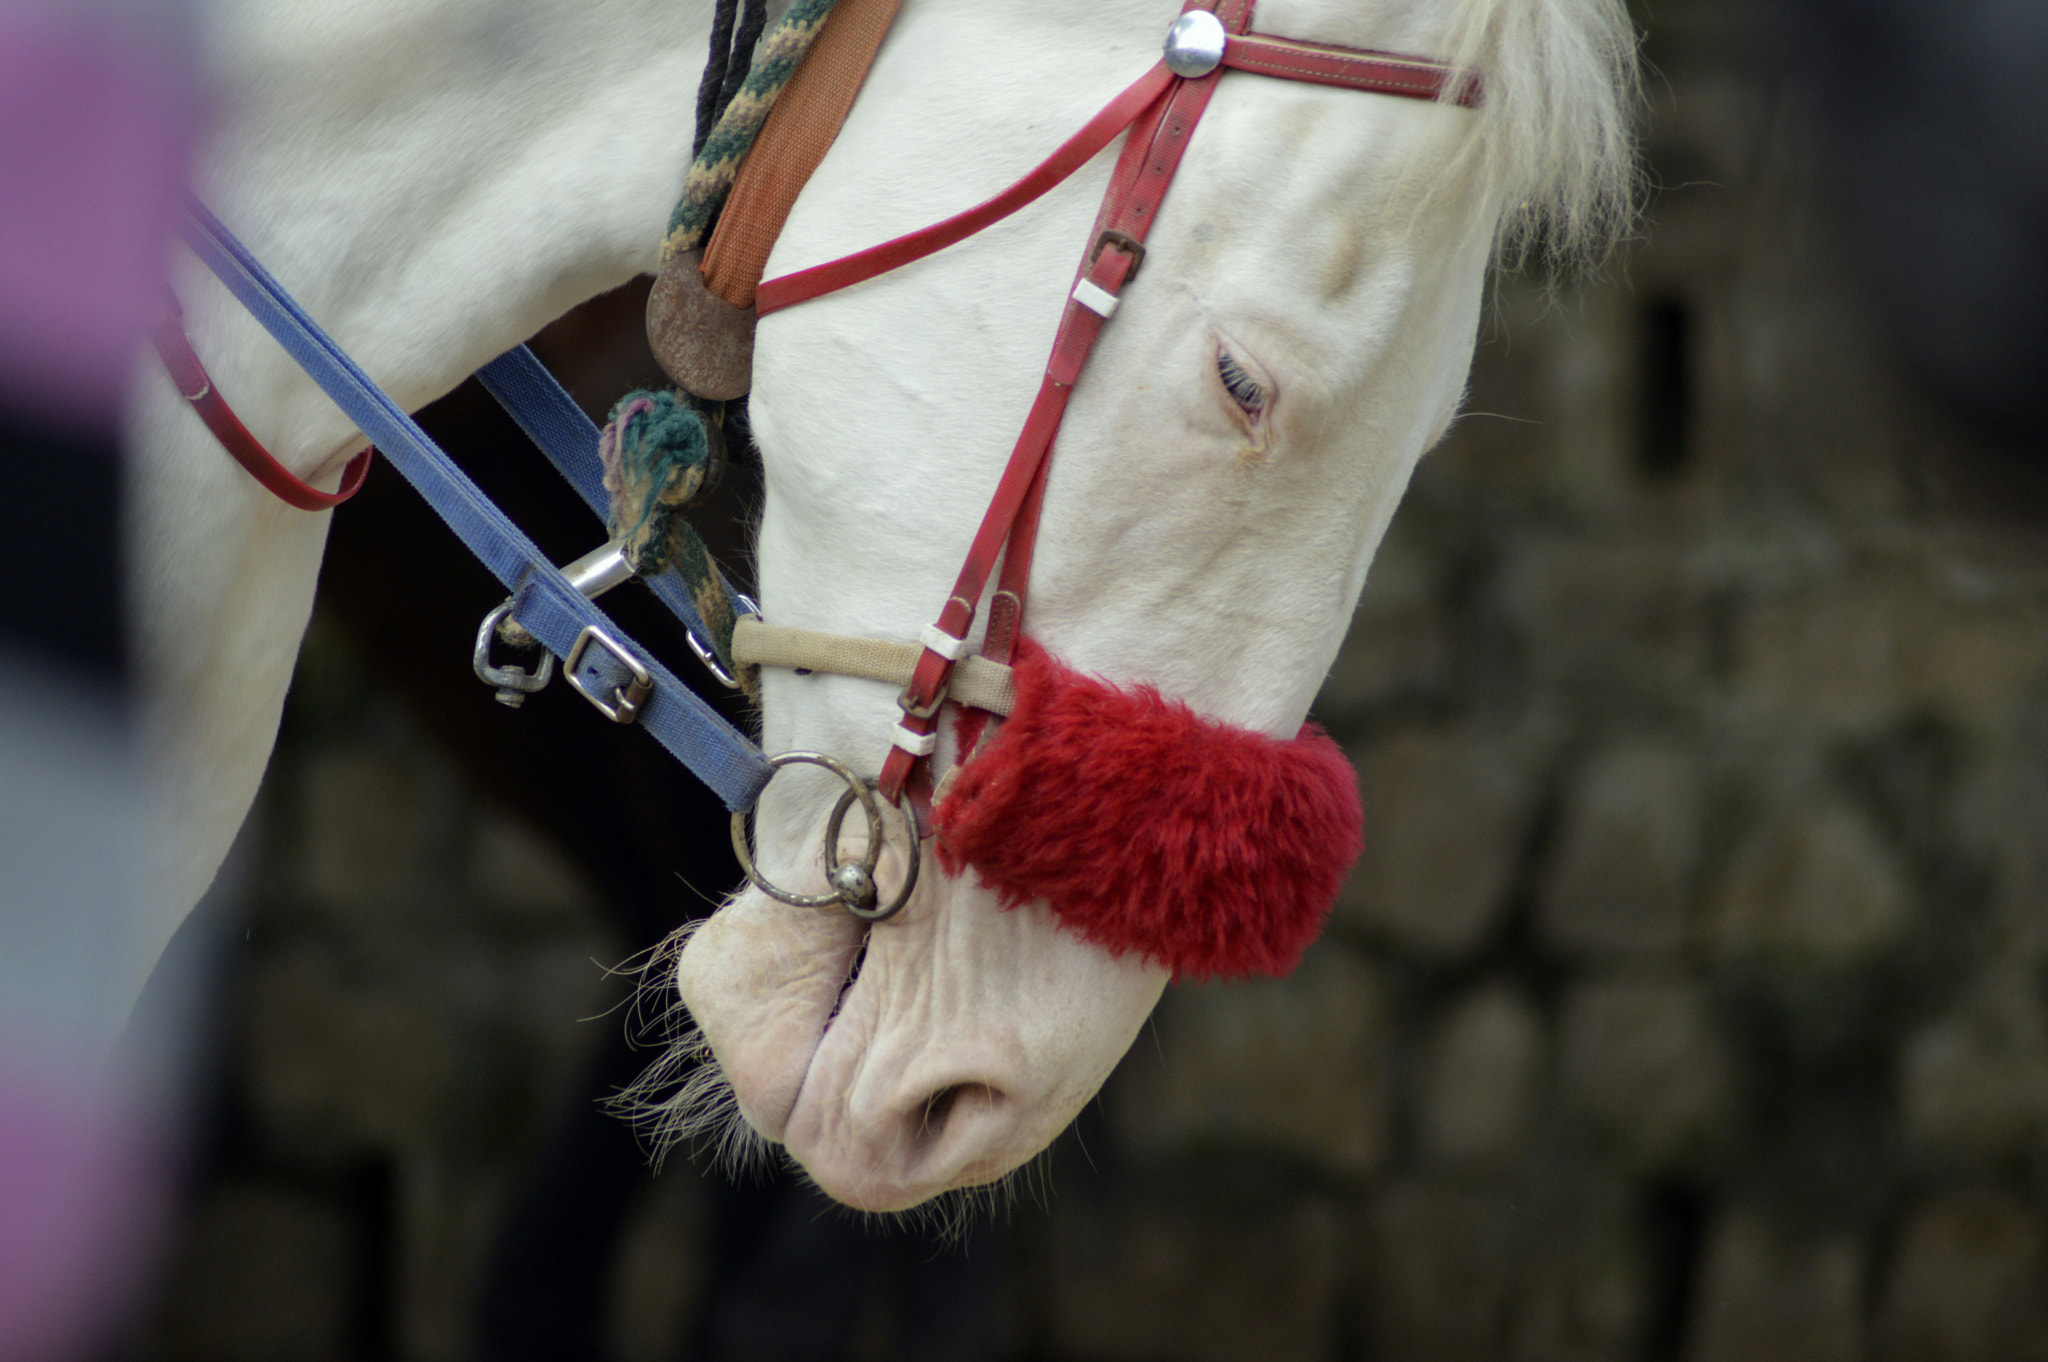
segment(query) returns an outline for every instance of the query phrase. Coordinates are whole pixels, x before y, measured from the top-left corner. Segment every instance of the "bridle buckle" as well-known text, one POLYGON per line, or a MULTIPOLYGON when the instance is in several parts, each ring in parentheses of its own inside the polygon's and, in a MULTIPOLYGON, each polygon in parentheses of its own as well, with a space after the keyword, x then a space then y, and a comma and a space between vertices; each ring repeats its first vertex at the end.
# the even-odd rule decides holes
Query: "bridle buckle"
POLYGON ((608 719, 618 724, 632 724, 638 719, 641 707, 653 691, 653 677, 637 659, 604 631, 593 625, 582 629, 565 660, 564 671, 570 685, 608 719), (628 671, 628 680, 622 685, 613 685, 607 694, 593 690, 580 673, 580 664, 591 643, 597 644, 628 671))
POLYGON ((1093 267, 1104 248, 1113 245, 1129 256, 1132 263, 1125 277, 1125 283, 1134 280, 1140 271, 1146 256, 1146 249, 1143 243, 1130 234, 1119 229, 1106 229, 1101 233, 1089 254, 1089 266, 1093 267))
POLYGON ((942 684, 929 702, 923 705, 917 704, 912 695, 912 683, 907 684, 896 701, 906 718, 929 721, 942 710, 947 700, 948 686, 942 684))

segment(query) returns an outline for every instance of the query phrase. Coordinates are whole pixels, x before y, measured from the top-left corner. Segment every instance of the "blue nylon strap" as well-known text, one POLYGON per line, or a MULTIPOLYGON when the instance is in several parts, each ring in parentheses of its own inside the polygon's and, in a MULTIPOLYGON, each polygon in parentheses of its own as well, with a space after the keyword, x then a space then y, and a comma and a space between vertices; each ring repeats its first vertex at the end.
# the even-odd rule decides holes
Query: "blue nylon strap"
POLYGON ((610 500, 602 485, 603 469, 599 454, 600 431, 526 345, 514 347, 479 369, 475 375, 602 521, 607 518, 610 500))
MULTIPOLYGON (((602 484, 603 469, 599 451, 600 431, 526 345, 519 345, 501 355, 477 371, 476 377, 572 486, 601 521, 608 521, 609 497, 602 484)), ((687 583, 674 567, 643 581, 707 649, 713 636, 704 622, 687 583)), ((736 618, 749 610, 722 579, 736 618)), ((512 616, 525 626, 525 619, 516 607, 512 616)))
MULTIPOLYGON (((412 484, 491 573, 521 600, 517 618, 556 656, 565 659, 586 627, 599 630, 629 653, 653 679, 653 692, 643 705, 639 721, 733 810, 751 807, 775 769, 751 742, 628 637, 574 587, 433 442, 318 326, 206 208, 192 200, 183 233, 188 244, 275 339, 412 484)), ((598 668, 609 660, 600 646, 585 649, 585 660, 598 668)))

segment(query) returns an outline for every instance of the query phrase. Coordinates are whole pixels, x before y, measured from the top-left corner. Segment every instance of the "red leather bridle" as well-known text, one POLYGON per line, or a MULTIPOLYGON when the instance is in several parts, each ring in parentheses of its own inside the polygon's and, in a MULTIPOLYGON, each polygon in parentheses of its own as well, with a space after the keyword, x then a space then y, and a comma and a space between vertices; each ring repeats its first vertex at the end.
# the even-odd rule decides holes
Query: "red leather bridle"
POLYGON ((327 511, 347 501, 362 488, 375 450, 367 447, 350 459, 335 492, 323 492, 290 471, 254 437, 218 391, 183 328, 182 311, 174 295, 168 299, 166 312, 151 329, 150 337, 179 395, 190 405, 223 448, 264 488, 293 508, 306 511, 327 511))
MULTIPOLYGON (((1018 210, 1073 173, 1122 132, 1130 130, 1071 290, 1040 388, 945 606, 923 635, 924 652, 899 701, 903 714, 879 779, 880 794, 893 803, 908 793, 923 823, 928 817, 939 717, 980 603, 999 558, 1002 564, 981 654, 1007 664, 1016 652, 1051 449, 1069 398, 1096 340, 1145 258, 1144 244, 1196 126, 1225 70, 1239 70, 1291 80, 1474 107, 1483 97, 1479 78, 1436 62, 1249 33, 1255 0, 1189 0, 1168 39, 1167 57, 1119 95, 1045 162, 1000 196, 933 226, 837 260, 761 283, 758 312, 768 314, 883 273, 947 247, 1018 210)), ((964 722, 959 747, 969 752, 987 716, 976 711, 964 722)))

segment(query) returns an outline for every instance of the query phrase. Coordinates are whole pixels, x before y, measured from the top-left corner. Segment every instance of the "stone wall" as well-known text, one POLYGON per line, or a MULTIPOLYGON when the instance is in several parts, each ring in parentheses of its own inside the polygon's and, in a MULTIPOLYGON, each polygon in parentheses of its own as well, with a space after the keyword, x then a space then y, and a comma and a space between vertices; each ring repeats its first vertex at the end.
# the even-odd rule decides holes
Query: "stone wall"
POLYGON ((1126 1175, 1113 1198, 1062 1197, 1056 1355, 1124 1357, 1911 1359, 2048 1357, 2048 588, 2048 500, 1924 406, 1873 344, 1809 186, 1797 95, 1742 66, 1739 15, 1679 4, 1654 16, 1651 161, 1661 180, 1645 238, 1611 282, 1551 298, 1529 283, 1499 289, 1464 421, 1422 468, 1388 538, 1318 712, 1357 760, 1368 806, 1368 849, 1323 944, 1287 983, 1175 990, 1108 1092, 1108 1130, 1126 1175))
MULTIPOLYGON (((1755 73, 1737 10, 1693 0, 1649 15, 1657 195, 1643 242, 1600 284, 1554 294, 1517 282, 1495 292, 1464 420, 1415 477, 1317 711, 1360 767, 1370 846, 1322 943, 1290 981, 1174 990, 1118 1075, 1004 1226, 1010 1354, 1049 1359, 1681 1359, 1696 1362, 2048 1359, 2048 498, 1926 406, 1873 340, 1812 190, 1797 93, 1755 73)), ((186 1360, 465 1356, 468 1297, 518 1164, 617 992, 593 964, 618 957, 576 876, 531 833, 458 783, 421 733, 316 628, 252 853, 255 915, 225 1088, 241 1153, 200 1190, 148 1354, 186 1360), (395 1322, 373 1347, 365 1311, 395 1322)), ((679 1165, 641 1215, 613 1301, 622 1357, 672 1357, 704 1271, 702 1192, 679 1165)))

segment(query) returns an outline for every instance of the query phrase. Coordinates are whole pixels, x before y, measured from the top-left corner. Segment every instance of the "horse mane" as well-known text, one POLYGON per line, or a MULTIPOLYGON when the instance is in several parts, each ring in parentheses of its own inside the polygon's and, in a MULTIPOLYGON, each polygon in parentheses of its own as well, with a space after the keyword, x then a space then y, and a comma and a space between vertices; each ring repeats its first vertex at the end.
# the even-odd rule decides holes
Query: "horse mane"
POLYGON ((1636 218, 1637 180, 1635 122, 1641 100, 1636 61, 1637 37, 1622 0, 1460 0, 1446 55, 1455 67, 1482 73, 1485 93, 1480 133, 1462 156, 1477 159, 1476 170, 1488 202, 1496 206, 1495 260, 1503 269, 1531 265, 1565 275, 1592 268, 1629 234, 1636 218))

